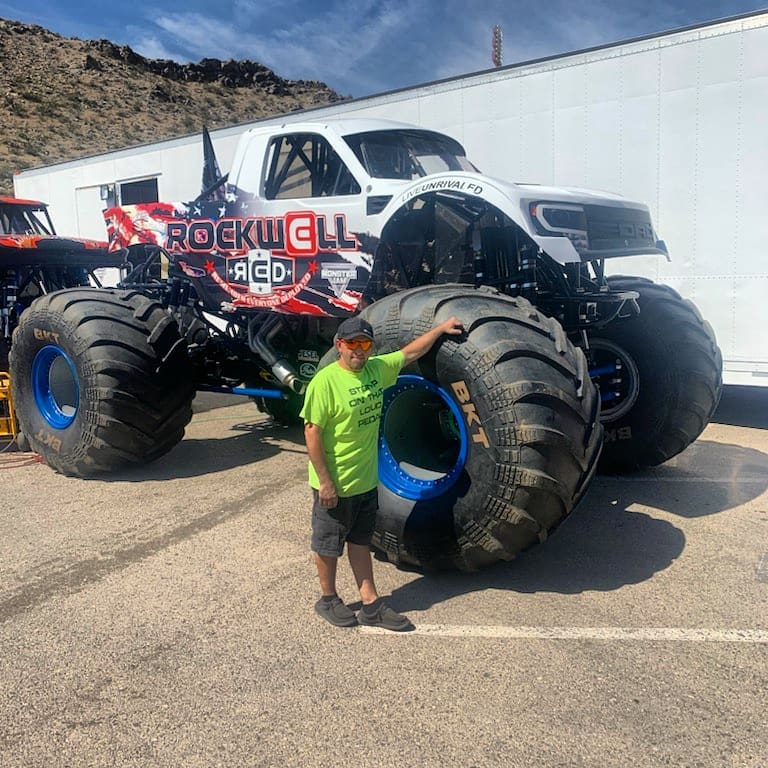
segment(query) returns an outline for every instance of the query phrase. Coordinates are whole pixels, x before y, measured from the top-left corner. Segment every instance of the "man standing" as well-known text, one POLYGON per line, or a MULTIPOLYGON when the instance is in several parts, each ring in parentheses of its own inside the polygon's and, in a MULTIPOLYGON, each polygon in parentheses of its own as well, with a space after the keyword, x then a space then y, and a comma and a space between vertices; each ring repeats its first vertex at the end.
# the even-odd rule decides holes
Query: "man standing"
POLYGON ((381 601, 374 582, 370 546, 378 503, 378 437, 384 390, 394 384, 401 369, 426 354, 442 334, 459 335, 464 329, 455 317, 450 318, 395 352, 372 357, 373 329, 363 318, 356 316, 341 322, 335 337, 339 360, 318 371, 308 386, 301 415, 305 423, 305 436, 309 460, 309 483, 313 490, 312 543, 322 596, 315 606, 316 612, 335 626, 346 627, 362 624, 400 631, 411 629, 411 622, 381 601), (336 590, 337 559, 342 553, 346 541, 348 557, 363 605, 358 617, 338 596, 336 590))

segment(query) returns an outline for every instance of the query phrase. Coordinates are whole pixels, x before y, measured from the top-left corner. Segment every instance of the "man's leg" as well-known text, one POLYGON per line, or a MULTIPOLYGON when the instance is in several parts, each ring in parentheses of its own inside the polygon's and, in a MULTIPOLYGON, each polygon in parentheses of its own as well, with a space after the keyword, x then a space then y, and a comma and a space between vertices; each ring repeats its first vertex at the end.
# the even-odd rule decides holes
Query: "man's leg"
POLYGON ((356 626, 358 622, 353 611, 346 606, 336 593, 336 580, 338 557, 342 553, 347 529, 341 522, 330 515, 328 511, 319 505, 318 495, 315 490, 312 525, 312 546, 322 595, 315 605, 315 611, 323 618, 338 627, 347 627, 356 626))
POLYGON ((373 577, 373 564, 370 544, 375 525, 375 517, 378 506, 377 492, 374 490, 366 494, 361 495, 357 520, 347 540, 348 558, 364 605, 358 615, 358 623, 396 631, 404 631, 414 628, 409 619, 393 610, 382 601, 378 594, 373 577))
POLYGON ((379 598, 373 578, 372 556, 369 545, 347 543, 349 561, 359 589, 363 605, 358 615, 358 620, 360 624, 382 628, 395 631, 406 631, 414 628, 408 618, 394 611, 379 598))
POLYGON ((336 594, 336 578, 338 558, 329 556, 321 555, 315 552, 314 556, 320 584, 321 592, 323 596, 330 596, 336 594))
POLYGON ((348 541, 347 548, 349 562, 358 587, 363 604, 370 604, 379 598, 374 581, 372 559, 370 548, 368 545, 354 544, 348 541))
POLYGON ((316 562, 322 595, 315 605, 315 612, 335 626, 342 627, 356 626, 358 622, 353 611, 346 606, 336 593, 335 581, 338 558, 314 553, 316 562))

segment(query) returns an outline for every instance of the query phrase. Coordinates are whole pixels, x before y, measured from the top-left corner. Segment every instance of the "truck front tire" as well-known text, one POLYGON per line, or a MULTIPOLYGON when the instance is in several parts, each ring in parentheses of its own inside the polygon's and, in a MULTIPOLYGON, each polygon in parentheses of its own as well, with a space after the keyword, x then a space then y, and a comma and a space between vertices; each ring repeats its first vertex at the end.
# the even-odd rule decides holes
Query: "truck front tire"
POLYGON ((14 334, 10 357, 11 379, 19 424, 33 451, 39 452, 47 464, 66 475, 88 477, 151 461, 167 452, 183 437, 185 427, 191 417, 191 403, 194 392, 184 342, 173 319, 159 304, 138 293, 78 287, 49 294, 37 299, 22 315, 14 334))
POLYGON ((605 429, 604 447, 599 466, 600 471, 618 473, 660 464, 682 451, 700 435, 713 415, 722 391, 722 358, 712 329, 692 303, 683 299, 671 288, 641 277, 613 276, 607 279, 612 291, 638 291, 640 313, 629 319, 617 321, 590 335, 590 369, 601 372, 597 380, 603 401, 601 418, 605 429))
POLYGON ((428 355, 404 371, 396 386, 386 392, 381 424, 379 505, 374 545, 395 562, 432 568, 451 567, 471 571, 493 562, 512 559, 517 553, 541 541, 571 512, 592 479, 601 447, 598 395, 588 376, 585 358, 568 340, 560 324, 538 312, 527 300, 508 298, 493 289, 459 285, 421 287, 392 295, 373 304, 362 313, 375 328, 378 354, 397 349, 454 314, 466 328, 463 340, 444 335, 428 355))

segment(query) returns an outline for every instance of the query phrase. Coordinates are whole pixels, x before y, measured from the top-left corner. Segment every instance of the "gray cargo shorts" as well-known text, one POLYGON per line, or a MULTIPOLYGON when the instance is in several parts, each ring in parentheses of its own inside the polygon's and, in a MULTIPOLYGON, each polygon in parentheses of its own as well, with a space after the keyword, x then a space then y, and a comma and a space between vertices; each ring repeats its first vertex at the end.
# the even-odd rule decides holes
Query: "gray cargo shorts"
POLYGON ((330 557, 337 557, 342 554, 345 542, 361 545, 370 545, 378 504, 378 490, 374 489, 365 493, 348 497, 338 497, 337 506, 331 509, 320 506, 318 490, 313 489, 312 529, 311 549, 318 554, 330 557))

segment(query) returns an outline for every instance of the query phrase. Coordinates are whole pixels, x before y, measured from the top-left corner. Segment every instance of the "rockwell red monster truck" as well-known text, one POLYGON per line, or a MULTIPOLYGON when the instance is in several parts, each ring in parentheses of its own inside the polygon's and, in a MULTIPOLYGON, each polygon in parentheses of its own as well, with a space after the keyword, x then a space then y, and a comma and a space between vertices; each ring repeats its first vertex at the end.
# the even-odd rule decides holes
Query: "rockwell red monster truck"
MULTIPOLYGON (((682 450, 700 434, 717 404, 721 387, 721 357, 711 330, 694 307, 671 290, 638 277, 605 277, 605 259, 620 255, 666 253, 654 232, 647 207, 618 197, 586 191, 513 184, 479 174, 455 139, 430 131, 387 121, 346 120, 261 127, 243 134, 228 179, 216 179, 194 203, 129 206, 105 211, 111 247, 137 266, 117 290, 75 288, 40 298, 22 315, 10 357, 21 428, 52 467, 69 474, 88 476, 156 458, 182 438, 196 388, 228 389, 248 394, 279 421, 295 421, 306 382, 328 358, 335 329, 342 318, 361 309, 377 331, 377 352, 392 350, 452 314, 467 328, 464 339, 445 338, 386 392, 380 439, 380 507, 374 543, 395 562, 471 569, 502 560, 543 539, 570 512, 586 490, 602 454, 602 466, 615 472, 660 463, 682 450)), ((360 418, 365 418, 366 393, 359 393, 360 418)))

